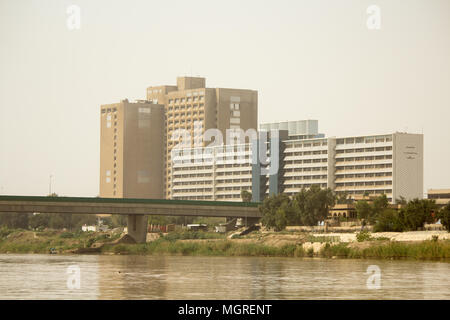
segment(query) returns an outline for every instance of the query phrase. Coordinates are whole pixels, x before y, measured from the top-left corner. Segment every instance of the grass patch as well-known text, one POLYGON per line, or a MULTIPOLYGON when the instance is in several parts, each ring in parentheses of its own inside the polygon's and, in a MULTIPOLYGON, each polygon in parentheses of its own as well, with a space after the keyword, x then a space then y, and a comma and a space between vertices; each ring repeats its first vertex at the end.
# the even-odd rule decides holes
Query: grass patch
POLYGON ((101 234, 89 232, 83 232, 79 231, 73 232, 63 232, 54 230, 50 230, 41 232, 36 232, 24 230, 14 230, 2 228, 0 231, 0 253, 49 253, 51 248, 55 248, 57 252, 62 253, 68 250, 91 247, 94 242, 107 242, 112 241, 120 237, 120 234, 116 234, 112 236, 108 234, 101 234))
POLYGON ((330 257, 335 256, 349 258, 368 258, 391 259, 401 259, 403 258, 421 260, 445 260, 450 259, 450 241, 435 241, 431 240, 414 243, 391 242, 384 244, 376 243, 366 248, 350 248, 348 244, 342 243, 335 245, 327 245, 321 250, 320 255, 324 257, 330 257))
POLYGON ((213 232, 195 231, 183 231, 179 232, 173 232, 169 233, 163 237, 164 240, 171 241, 179 240, 198 239, 225 239, 225 235, 213 232))
POLYGON ((216 241, 194 242, 169 241, 162 239, 144 244, 122 244, 114 246, 107 245, 102 248, 102 252, 112 252, 116 254, 159 254, 182 255, 222 256, 277 256, 286 257, 303 256, 304 252, 301 246, 291 245, 287 245, 280 247, 275 247, 252 243, 237 243, 233 241, 226 240, 216 241))

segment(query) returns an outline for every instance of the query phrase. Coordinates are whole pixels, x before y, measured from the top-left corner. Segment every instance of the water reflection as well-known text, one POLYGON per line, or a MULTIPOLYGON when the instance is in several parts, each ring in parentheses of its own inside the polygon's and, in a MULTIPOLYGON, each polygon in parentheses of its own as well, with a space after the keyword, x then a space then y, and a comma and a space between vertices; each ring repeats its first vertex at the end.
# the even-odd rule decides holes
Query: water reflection
POLYGON ((387 261, 311 259, 247 257, 193 257, 171 256, 98 256, 92 255, 78 256, 36 255, 0 255, 0 299, 7 299, 258 299, 450 299, 450 264, 445 262, 387 261), (381 270, 381 289, 372 291, 366 287, 367 276, 366 271, 369 265, 378 265, 381 270), (67 290, 67 269, 68 265, 79 265, 81 272, 81 286, 79 290, 67 290))

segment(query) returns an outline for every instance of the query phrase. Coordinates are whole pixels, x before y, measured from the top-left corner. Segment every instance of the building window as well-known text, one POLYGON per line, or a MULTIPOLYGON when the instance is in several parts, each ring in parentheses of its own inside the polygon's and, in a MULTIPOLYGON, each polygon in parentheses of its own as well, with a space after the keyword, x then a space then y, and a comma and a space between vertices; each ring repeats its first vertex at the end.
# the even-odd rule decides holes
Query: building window
POLYGON ((140 113, 144 113, 149 114, 151 113, 151 109, 149 108, 142 108, 142 107, 138 109, 139 114, 140 113))

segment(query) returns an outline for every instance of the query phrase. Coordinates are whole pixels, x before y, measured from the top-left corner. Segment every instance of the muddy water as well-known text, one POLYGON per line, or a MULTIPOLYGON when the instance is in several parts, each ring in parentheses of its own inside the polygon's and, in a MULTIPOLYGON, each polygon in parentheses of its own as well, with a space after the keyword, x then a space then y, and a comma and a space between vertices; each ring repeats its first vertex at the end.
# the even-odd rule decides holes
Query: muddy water
POLYGON ((2 254, 0 258, 0 299, 450 299, 450 263, 436 262, 330 259, 244 257, 139 256, 76 255, 72 256, 48 255, 22 255, 2 254), (367 274, 368 267, 372 265, 371 270, 379 270, 379 274, 367 274))

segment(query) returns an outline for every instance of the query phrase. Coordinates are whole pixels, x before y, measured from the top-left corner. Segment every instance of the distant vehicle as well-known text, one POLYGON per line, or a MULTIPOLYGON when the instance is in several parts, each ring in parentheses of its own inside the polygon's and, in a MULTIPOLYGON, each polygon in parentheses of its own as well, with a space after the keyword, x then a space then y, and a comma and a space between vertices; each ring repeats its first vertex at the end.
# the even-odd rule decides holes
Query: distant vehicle
POLYGON ((215 227, 215 232, 220 233, 226 233, 227 231, 227 226, 225 225, 220 225, 215 227))
POLYGON ((52 254, 57 254, 57 252, 55 248, 50 248, 49 253, 52 254))
POLYGON ((93 225, 89 226, 85 224, 85 225, 82 226, 82 231, 86 232, 90 231, 97 232, 104 232, 108 230, 110 228, 106 225, 93 225))
POLYGON ((206 231, 207 229, 207 225, 205 224, 188 224, 187 227, 188 230, 195 231, 206 231))

